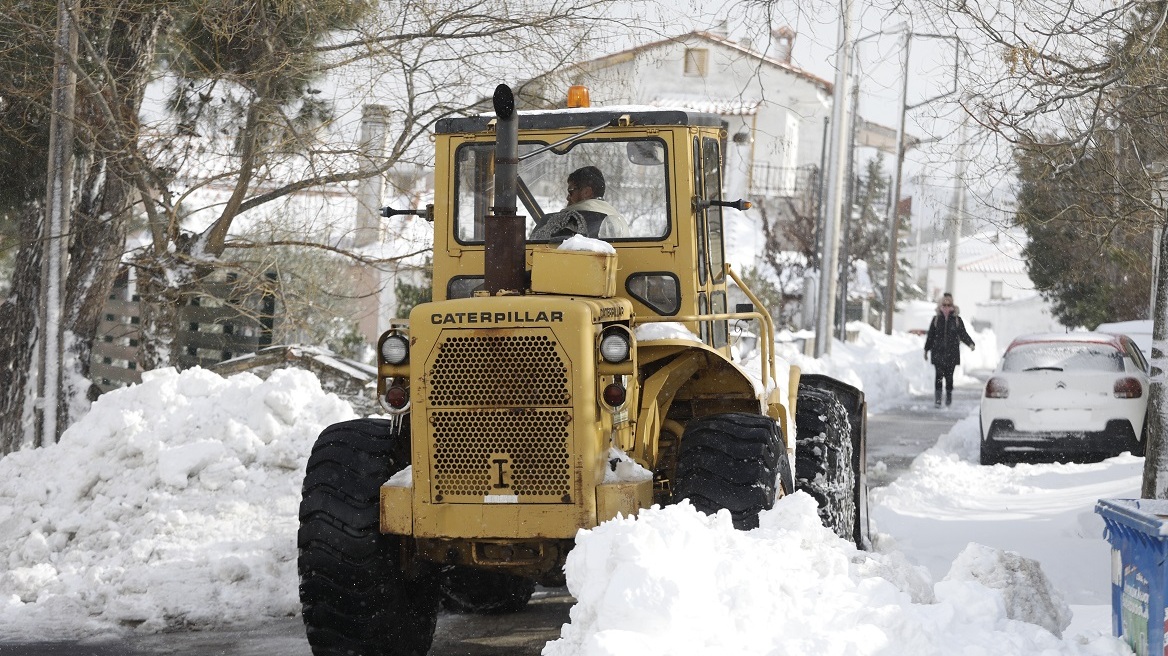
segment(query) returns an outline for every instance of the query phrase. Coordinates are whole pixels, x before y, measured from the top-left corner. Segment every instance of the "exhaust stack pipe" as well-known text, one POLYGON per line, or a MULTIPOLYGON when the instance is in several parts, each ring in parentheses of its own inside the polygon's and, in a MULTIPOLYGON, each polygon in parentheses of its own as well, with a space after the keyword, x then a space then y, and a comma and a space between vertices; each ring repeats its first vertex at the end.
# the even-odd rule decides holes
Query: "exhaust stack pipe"
POLYGON ((485 259, 484 286, 491 295, 506 292, 518 294, 523 293, 527 285, 525 261, 525 219, 516 213, 516 197, 518 170, 518 120, 513 92, 506 84, 499 84, 494 92, 493 103, 496 115, 495 184, 494 204, 485 222, 485 259))

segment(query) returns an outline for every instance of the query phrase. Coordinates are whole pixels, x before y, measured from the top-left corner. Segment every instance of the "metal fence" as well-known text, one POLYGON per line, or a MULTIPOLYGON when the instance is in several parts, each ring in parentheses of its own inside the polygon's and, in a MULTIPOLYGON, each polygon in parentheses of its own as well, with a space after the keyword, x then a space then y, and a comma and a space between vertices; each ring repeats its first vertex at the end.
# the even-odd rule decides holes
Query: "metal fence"
POLYGON ((750 194, 756 196, 781 197, 787 198, 801 196, 809 192, 813 195, 817 194, 819 181, 818 167, 812 165, 797 167, 782 167, 763 162, 756 162, 751 167, 750 194))

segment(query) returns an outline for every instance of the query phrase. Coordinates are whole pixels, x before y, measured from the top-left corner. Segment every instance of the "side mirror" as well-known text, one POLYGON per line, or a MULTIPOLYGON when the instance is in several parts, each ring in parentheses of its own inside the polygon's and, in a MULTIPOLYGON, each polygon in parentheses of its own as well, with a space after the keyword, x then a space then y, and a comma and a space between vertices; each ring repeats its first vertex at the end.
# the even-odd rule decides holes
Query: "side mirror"
POLYGON ((754 312, 755 308, 753 303, 740 303, 736 305, 736 313, 749 313, 754 312))

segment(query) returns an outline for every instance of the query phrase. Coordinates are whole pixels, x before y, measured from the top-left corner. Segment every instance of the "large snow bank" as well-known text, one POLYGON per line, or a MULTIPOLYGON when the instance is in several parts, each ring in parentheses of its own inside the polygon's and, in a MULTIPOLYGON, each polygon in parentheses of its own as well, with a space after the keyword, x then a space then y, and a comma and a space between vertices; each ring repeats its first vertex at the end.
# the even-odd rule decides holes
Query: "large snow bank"
POLYGON ((67 430, 57 445, 14 453, 0 460, 0 538, 6 553, 0 573, 0 634, 67 637, 129 626, 153 631, 169 625, 209 623, 297 613, 296 534, 300 482, 312 443, 324 425, 353 417, 352 408, 332 394, 325 394, 311 372, 279 369, 265 382, 248 373, 226 378, 198 368, 179 374, 172 369, 145 373, 143 383, 102 396, 82 420, 67 430))

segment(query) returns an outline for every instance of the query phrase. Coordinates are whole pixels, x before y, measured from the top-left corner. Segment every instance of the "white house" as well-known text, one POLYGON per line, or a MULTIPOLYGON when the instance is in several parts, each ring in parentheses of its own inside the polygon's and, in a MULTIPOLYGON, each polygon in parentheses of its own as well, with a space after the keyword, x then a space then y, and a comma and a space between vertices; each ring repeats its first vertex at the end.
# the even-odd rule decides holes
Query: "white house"
MULTIPOLYGON (((1049 303, 1041 298, 1028 274, 1022 252, 1028 238, 1021 228, 1002 230, 990 227, 961 238, 958 242, 954 289, 946 289, 950 244, 948 240, 926 243, 905 249, 903 255, 920 275, 918 281, 929 301, 937 301, 944 292, 951 292, 967 325, 979 330, 992 329, 1000 346, 1004 348, 1016 336, 1032 332, 1061 332, 1066 330, 1051 313, 1049 303)), ((894 329, 909 331, 927 329, 933 311, 932 305, 917 304, 899 308, 894 318, 894 329)))
MULTIPOLYGON (((581 84, 589 88, 592 105, 643 105, 676 107, 717 114, 727 122, 727 137, 724 147, 725 197, 746 197, 762 207, 772 221, 787 219, 791 211, 809 211, 819 191, 819 173, 824 165, 824 147, 831 110, 833 86, 830 82, 792 64, 790 54, 795 33, 786 28, 774 31, 768 55, 747 44, 734 41, 722 34, 702 31, 692 32, 575 64, 565 71, 528 82, 520 92, 523 96, 561 107, 568 85, 581 84)), ((856 145, 894 152, 895 130, 858 119, 856 145)))

